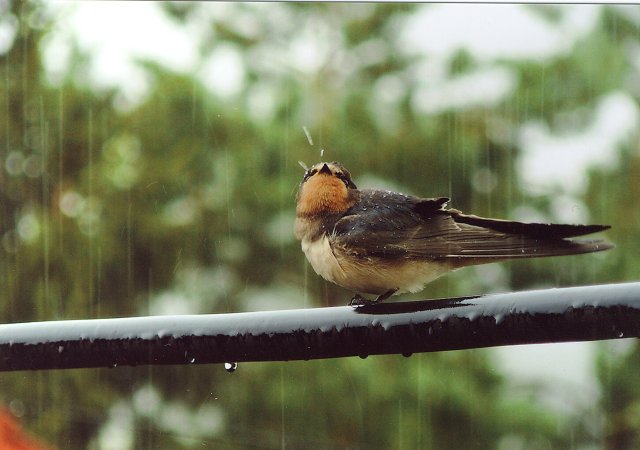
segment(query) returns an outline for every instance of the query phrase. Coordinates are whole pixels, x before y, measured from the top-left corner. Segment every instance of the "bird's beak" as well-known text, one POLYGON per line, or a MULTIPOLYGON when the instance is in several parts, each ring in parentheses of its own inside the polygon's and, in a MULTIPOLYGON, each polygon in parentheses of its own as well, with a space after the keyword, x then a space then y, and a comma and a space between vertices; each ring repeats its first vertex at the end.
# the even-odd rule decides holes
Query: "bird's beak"
POLYGON ((330 169, 326 163, 325 162, 319 171, 319 173, 323 173, 328 175, 332 175, 332 173, 330 169))

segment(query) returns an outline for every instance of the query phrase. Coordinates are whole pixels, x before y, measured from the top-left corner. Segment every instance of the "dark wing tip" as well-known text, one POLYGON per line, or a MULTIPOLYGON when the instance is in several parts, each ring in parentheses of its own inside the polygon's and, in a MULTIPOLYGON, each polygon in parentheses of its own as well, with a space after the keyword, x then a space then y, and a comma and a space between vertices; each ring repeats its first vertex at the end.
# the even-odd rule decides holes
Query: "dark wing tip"
POLYGON ((554 224, 549 224, 552 228, 552 229, 557 227, 558 232, 564 234, 557 237, 572 237, 586 235, 604 231, 609 229, 612 227, 609 225, 602 225, 598 224, 588 225, 576 225, 554 224))
POLYGON ((604 231, 612 227, 609 225, 600 225, 596 224, 592 225, 558 224, 546 223, 526 223, 515 221, 496 219, 490 219, 472 215, 468 215, 454 212, 453 215, 455 221, 459 223, 487 228, 504 233, 525 235, 531 237, 539 238, 560 239, 581 236, 604 231))

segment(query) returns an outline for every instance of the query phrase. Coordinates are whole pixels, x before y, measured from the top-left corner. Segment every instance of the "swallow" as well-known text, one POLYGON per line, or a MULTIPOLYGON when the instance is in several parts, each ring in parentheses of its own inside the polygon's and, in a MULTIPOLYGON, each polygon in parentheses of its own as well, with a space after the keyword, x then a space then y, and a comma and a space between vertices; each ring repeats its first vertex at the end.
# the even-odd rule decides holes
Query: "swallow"
POLYGON ((614 246, 600 239, 586 240, 573 238, 610 229, 609 225, 586 225, 527 223, 469 215, 448 207, 449 198, 423 198, 385 190, 357 189, 348 170, 339 162, 321 162, 305 170, 296 198, 295 234, 307 259, 317 274, 327 280, 356 293, 349 304, 356 305, 381 302, 394 294, 421 291, 426 284, 451 271, 467 266, 517 259, 590 253, 609 249, 614 246), (367 300, 360 294, 372 294, 378 296, 373 300, 367 300))

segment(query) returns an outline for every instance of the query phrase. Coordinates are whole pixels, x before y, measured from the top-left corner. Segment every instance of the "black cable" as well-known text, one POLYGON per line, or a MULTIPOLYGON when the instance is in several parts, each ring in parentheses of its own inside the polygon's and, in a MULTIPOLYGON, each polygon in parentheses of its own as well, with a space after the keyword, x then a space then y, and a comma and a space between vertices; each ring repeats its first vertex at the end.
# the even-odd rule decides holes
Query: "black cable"
POLYGON ((354 308, 349 306, 339 307, 207 315, 165 316, 24 323, 0 325, 0 371, 149 365, 301 360, 382 354, 400 354, 522 344, 598 340, 640 336, 640 282, 519 292, 473 297, 405 302, 392 302, 354 308))

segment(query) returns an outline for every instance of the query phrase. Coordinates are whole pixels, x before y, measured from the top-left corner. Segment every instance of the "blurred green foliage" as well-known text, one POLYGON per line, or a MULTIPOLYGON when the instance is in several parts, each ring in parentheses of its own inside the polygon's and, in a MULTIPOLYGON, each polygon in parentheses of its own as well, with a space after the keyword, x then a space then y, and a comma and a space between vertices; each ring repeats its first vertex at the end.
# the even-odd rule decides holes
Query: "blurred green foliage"
MULTIPOLYGON (((4 322, 188 312, 197 313, 344 304, 351 294, 319 279, 307 265, 292 232, 295 191, 301 175, 297 160, 313 163, 320 158, 343 161, 358 183, 382 183, 423 196, 451 196, 455 207, 482 215, 510 217, 525 207, 553 219, 553 196, 535 196, 522 188, 516 164, 521 151, 516 134, 527 121, 540 121, 559 134, 569 131, 563 118, 588 116, 605 94, 627 90, 637 104, 640 91, 627 88, 639 75, 633 59, 639 43, 638 21, 624 9, 604 8, 595 30, 565 53, 542 61, 507 59, 488 63, 461 49, 450 61, 450 78, 493 66, 508 69, 516 79, 515 90, 497 104, 421 113, 414 105, 419 84, 412 74, 424 58, 405 52, 397 35, 419 5, 373 4, 161 4, 166 14, 178 25, 210 17, 208 38, 199 43, 203 58, 225 45, 240 53, 246 72, 242 90, 231 98, 212 93, 193 74, 179 74, 151 61, 140 61, 152 87, 142 101, 126 107, 117 89, 99 90, 82 80, 91 58, 76 48, 68 71, 59 83, 48 83, 41 56, 43 40, 55 28, 46 7, 36 2, 9 1, 1 15, 16 29, 12 45, 0 57, 0 104, 4 111, 0 129, 0 310, 4 322), (327 55, 318 65, 302 68, 283 57, 282 49, 305 34, 318 32, 327 55), (201 14, 219 7, 232 11, 226 14, 201 14), (315 141, 311 147, 302 129, 304 125, 315 141)), ((541 404, 536 386, 517 393, 494 366, 491 353, 482 350, 432 354, 289 363, 244 364, 231 376, 220 367, 129 368, 5 374, 0 377, 0 399, 25 421, 29 429, 60 448, 562 448, 637 448, 639 440, 637 422, 640 395, 633 377, 640 352, 635 344, 622 356, 603 350, 599 364, 604 395, 601 410, 562 414, 541 404), (601 432, 593 431, 593 414, 605 418, 601 432)), ((488 278, 470 269, 437 281, 418 296, 425 298, 499 290, 637 279, 640 250, 640 214, 635 205, 640 197, 640 153, 637 136, 620 151, 620 162, 614 171, 600 168, 589 173, 589 189, 581 199, 594 221, 615 224, 608 236, 619 248, 610 254, 505 264, 488 278)), ((554 25, 562 6, 526 7, 554 25)))

